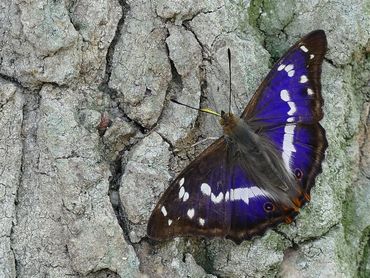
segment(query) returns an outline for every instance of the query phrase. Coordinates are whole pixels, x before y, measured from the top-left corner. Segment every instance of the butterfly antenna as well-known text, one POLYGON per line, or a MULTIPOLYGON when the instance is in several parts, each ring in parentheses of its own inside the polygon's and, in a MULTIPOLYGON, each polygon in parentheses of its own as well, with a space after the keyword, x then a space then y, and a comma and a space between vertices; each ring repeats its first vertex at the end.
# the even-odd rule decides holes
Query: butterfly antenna
POLYGON ((174 99, 169 99, 173 102, 180 105, 193 109, 198 111, 203 112, 214 115, 221 117, 221 114, 218 113, 208 108, 201 108, 201 109, 194 107, 191 106, 180 102, 174 99))
POLYGON ((232 95, 231 82, 231 52, 229 48, 228 49, 228 55, 229 71, 229 115, 231 112, 231 99, 232 95))

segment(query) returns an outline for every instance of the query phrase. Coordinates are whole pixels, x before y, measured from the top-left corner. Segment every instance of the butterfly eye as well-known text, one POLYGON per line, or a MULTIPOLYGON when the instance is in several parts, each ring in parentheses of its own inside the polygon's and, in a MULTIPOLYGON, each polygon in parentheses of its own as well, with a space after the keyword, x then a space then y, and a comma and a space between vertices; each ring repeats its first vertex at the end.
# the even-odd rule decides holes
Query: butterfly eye
POLYGON ((303 175, 303 173, 301 169, 297 168, 296 170, 295 168, 295 175, 298 180, 302 180, 301 179, 303 175))
POLYGON ((274 210, 275 208, 275 206, 270 202, 266 202, 264 205, 264 209, 266 212, 270 212, 274 210))

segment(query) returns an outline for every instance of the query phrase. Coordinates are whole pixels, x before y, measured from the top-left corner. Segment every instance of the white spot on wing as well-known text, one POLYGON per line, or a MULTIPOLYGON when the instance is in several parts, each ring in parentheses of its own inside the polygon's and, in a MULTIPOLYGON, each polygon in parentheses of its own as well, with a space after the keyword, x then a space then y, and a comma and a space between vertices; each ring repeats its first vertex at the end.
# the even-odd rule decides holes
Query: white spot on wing
POLYGON ((285 71, 286 71, 289 77, 293 77, 295 73, 294 69, 293 71, 294 65, 292 64, 290 64, 285 67, 285 71))
MULTIPOLYGON (((280 95, 281 99, 286 102, 289 106, 290 110, 286 113, 290 116, 292 116, 296 111, 297 113, 297 108, 295 102, 291 101, 290 95, 288 91, 286 90, 281 90, 280 95)), ((289 121, 288 119, 287 121, 289 121)))
POLYGON ((308 88, 307 91, 308 96, 309 95, 313 95, 314 93, 312 89, 308 88))
POLYGON ((162 206, 161 211, 164 216, 167 216, 167 212, 165 206, 162 206))
POLYGON ((296 150, 293 143, 294 141, 294 131, 296 127, 296 125, 292 125, 286 125, 284 129, 283 146, 282 145, 283 153, 283 159, 286 169, 290 172, 291 172, 290 163, 291 163, 292 153, 295 152, 296 152, 296 150))
POLYGON ((286 66, 287 65, 281 64, 278 68, 277 70, 279 71, 283 70, 286 66))
POLYGON ((190 208, 187 212, 187 216, 191 219, 194 217, 195 211, 193 207, 191 210, 190 208))
POLYGON ((296 125, 286 125, 284 129, 284 132, 287 134, 294 134, 294 132, 296 125))
POLYGON ((205 219, 201 218, 199 218, 199 224, 202 226, 204 226, 205 222, 205 219))
POLYGON ((291 101, 289 101, 287 102, 290 108, 290 110, 286 113, 291 116, 292 115, 297 111, 295 103, 291 101))
POLYGON ((294 65, 292 64, 290 64, 285 67, 285 71, 287 72, 291 71, 294 67, 294 65))
POLYGON ((168 219, 168 226, 170 226, 171 225, 173 221, 170 219, 168 219))
POLYGON ((202 183, 201 188, 201 192, 205 195, 210 196, 211 194, 211 187, 206 183, 202 183))
POLYGON ((295 73, 295 72, 296 71, 292 70, 288 72, 288 76, 291 77, 293 77, 295 73))
POLYGON ((286 102, 290 100, 290 96, 288 91, 284 89, 285 90, 281 90, 280 95, 281 99, 286 102))
POLYGON ((308 79, 306 75, 302 75, 300 78, 300 81, 298 82, 302 83, 306 83, 308 80, 308 79))
POLYGON ((241 188, 231 189, 230 194, 230 200, 233 201, 238 200, 242 200, 244 203, 249 204, 249 199, 262 196, 270 196, 270 194, 266 191, 258 187, 254 186, 250 187, 241 188))
MULTIPOLYGON (((284 129, 283 146, 282 145, 283 153, 283 158, 284 164, 286 168, 290 173, 291 171, 290 166, 292 154, 293 152, 297 152, 293 144, 294 140, 294 132, 296 125, 290 124, 291 125, 286 125, 284 129)), ((289 106, 290 110, 287 113, 287 115, 291 116, 295 114, 297 112, 297 108, 295 103, 291 100, 289 93, 287 90, 281 90, 280 95, 281 99, 286 102, 289 106)), ((294 121, 294 117, 288 117, 286 121, 288 122, 292 122, 294 121)))
POLYGON ((185 192, 185 190, 183 186, 182 185, 179 191, 179 199, 180 199, 184 196, 185 192))
POLYGON ((211 196, 211 201, 216 204, 221 202, 223 199, 223 194, 221 191, 217 197, 212 193, 211 196))
POLYGON ((189 193, 187 192, 186 191, 183 197, 183 202, 187 201, 189 198, 189 193))
POLYGON ((303 51, 307 53, 308 51, 308 50, 303 44, 301 47, 300 45, 300 49, 303 51))
POLYGON ((314 54, 310 54, 310 59, 312 59, 316 56, 314 54))
POLYGON ((183 185, 185 180, 184 177, 180 179, 179 184, 181 187, 183 185))

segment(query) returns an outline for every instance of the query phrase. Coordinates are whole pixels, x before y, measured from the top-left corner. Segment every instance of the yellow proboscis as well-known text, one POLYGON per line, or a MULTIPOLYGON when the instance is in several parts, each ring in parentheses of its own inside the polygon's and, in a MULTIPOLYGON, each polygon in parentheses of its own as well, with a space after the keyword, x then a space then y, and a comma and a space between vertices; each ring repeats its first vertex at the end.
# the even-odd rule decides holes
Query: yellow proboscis
POLYGON ((211 114, 221 117, 222 116, 218 113, 208 108, 203 108, 198 110, 200 110, 200 111, 211 114))

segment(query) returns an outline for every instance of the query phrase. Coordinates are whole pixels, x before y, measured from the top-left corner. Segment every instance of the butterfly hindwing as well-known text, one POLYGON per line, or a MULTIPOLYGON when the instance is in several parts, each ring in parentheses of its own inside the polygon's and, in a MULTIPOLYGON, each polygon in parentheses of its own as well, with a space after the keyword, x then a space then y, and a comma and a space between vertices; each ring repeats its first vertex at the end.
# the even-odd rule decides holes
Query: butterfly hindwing
POLYGON ((209 237, 227 237, 238 243, 257 234, 262 234, 267 228, 287 220, 295 213, 294 209, 285 206, 272 198, 270 194, 252 182, 248 175, 233 158, 226 148, 225 140, 221 138, 211 146, 187 167, 172 183, 160 199, 149 220, 148 229, 148 234, 152 239, 162 240, 178 236, 188 236, 195 235, 209 237))
POLYGON ((225 139, 221 138, 208 148, 180 173, 163 195, 151 215, 148 226, 148 234, 151 238, 160 240, 178 236, 200 235, 207 236, 225 236, 230 225, 230 207, 228 202, 225 202, 225 195, 229 188, 229 178, 226 171, 227 163, 225 139))
POLYGON ((239 165, 234 165, 231 169, 231 173, 230 174, 232 178, 231 183, 230 196, 229 200, 231 208, 231 225, 227 237, 238 243, 246 239, 249 239, 256 235, 260 235, 264 233, 267 228, 274 226, 282 222, 290 222, 292 218, 296 215, 296 211, 294 208, 286 206, 277 200, 275 200, 271 194, 254 183, 246 171, 244 171, 239 165))
POLYGON ((295 124, 284 125, 264 130, 261 135, 269 138, 281 153, 286 166, 297 178, 304 193, 309 194, 309 192, 314 183, 315 178, 321 171, 321 165, 327 146, 327 142, 325 136, 325 131, 318 123, 314 124, 295 123, 295 124))

